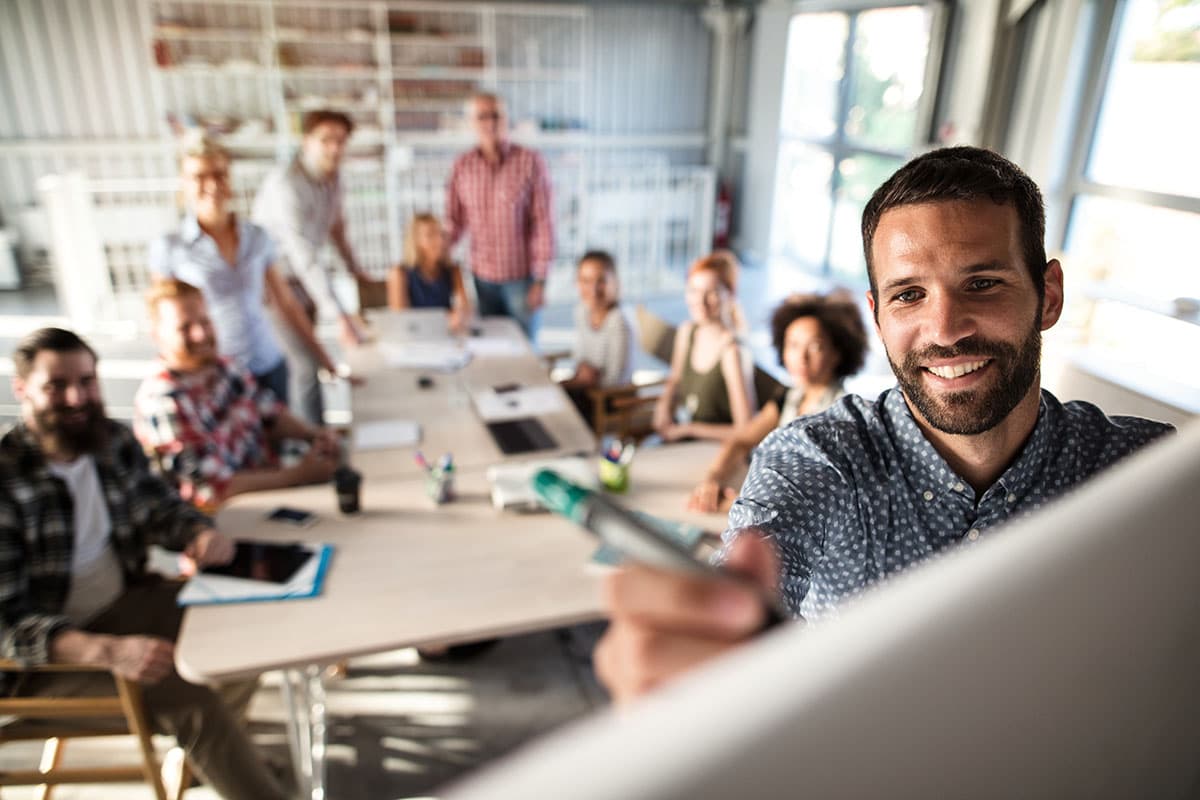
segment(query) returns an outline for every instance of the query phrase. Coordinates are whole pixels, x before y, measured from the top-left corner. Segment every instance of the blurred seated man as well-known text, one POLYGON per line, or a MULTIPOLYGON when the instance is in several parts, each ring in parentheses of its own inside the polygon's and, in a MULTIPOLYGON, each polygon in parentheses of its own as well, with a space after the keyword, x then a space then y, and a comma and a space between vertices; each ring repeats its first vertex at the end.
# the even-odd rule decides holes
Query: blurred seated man
POLYGON ((330 480, 338 460, 338 442, 335 432, 314 427, 294 416, 269 389, 259 386, 249 372, 217 354, 215 335, 201 290, 175 278, 156 281, 147 292, 147 306, 163 369, 145 380, 135 396, 134 431, 148 454, 153 454, 164 477, 175 483, 182 498, 209 511, 233 495, 330 480), (283 439, 302 439, 312 444, 300 462, 290 467, 279 466, 274 447, 283 439))
MULTIPOLYGON (((174 736, 199 774, 224 798, 252 800, 286 797, 240 724, 241 713, 253 692, 254 681, 227 688, 229 706, 211 688, 186 683, 173 669, 173 648, 183 613, 174 602, 178 587, 145 572, 148 545, 155 543, 184 552, 192 567, 226 563, 233 557, 233 543, 214 528, 211 520, 185 502, 150 470, 145 456, 128 428, 106 417, 97 377, 95 352, 73 332, 45 327, 22 338, 14 354, 13 392, 20 405, 21 418, 0 436, 0 656, 25 664, 69 663, 106 669, 145 685, 144 700, 155 731, 174 736)), ((0 692, 13 696, 100 696, 116 694, 111 675, 99 672, 0 673, 0 692)))
MULTIPOLYGON (((842 603, 874 584, 950 548, 972 546, 1014 518, 1032 512, 1171 429, 1168 425, 1130 417, 1109 417, 1090 403, 1060 401, 1040 386, 1041 332, 1055 325, 1063 310, 1063 272, 1058 260, 1047 260, 1044 245, 1045 216, 1041 193, 1026 173, 999 155, 971 146, 930 151, 904 165, 876 191, 863 211, 862 232, 870 288, 867 300, 898 385, 872 401, 848 394, 823 413, 805 417, 771 433, 755 452, 749 473, 730 512, 722 561, 777 593, 793 616, 811 619, 833 615, 842 603)), ((763 625, 764 611, 755 593, 728 581, 696 579, 636 566, 616 571, 606 583, 611 624, 595 655, 597 672, 618 699, 628 699, 738 645, 763 625)))

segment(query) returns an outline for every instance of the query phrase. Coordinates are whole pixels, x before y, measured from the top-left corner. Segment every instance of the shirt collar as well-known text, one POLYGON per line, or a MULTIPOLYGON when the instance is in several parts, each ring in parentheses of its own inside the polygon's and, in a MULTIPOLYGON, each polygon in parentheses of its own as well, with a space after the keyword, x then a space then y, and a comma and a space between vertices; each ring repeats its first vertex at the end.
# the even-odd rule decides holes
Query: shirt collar
MULTIPOLYGON (((180 236, 189 245, 196 243, 200 238, 206 235, 194 214, 189 212, 184 216, 180 226, 180 236)), ((233 223, 238 232, 239 244, 244 238, 243 222, 236 213, 230 212, 233 223)))
MULTIPOLYGON (((500 163, 504 163, 513 151, 516 145, 509 141, 504 141, 499 145, 500 163)), ((477 146, 473 149, 479 158, 487 162, 487 158, 481 147, 477 146)))
MULTIPOLYGON (((914 487, 921 491, 931 491, 936 495, 951 493, 973 497, 974 493, 967 481, 957 474, 931 444, 915 421, 900 389, 895 387, 887 392, 883 403, 886 419, 892 428, 892 436, 895 443, 900 470, 914 487)), ((1007 494, 1025 495, 1043 472, 1054 434, 1060 423, 1061 410, 1052 396, 1042 389, 1037 422, 1033 430, 1022 447, 1017 457, 990 488, 998 487, 1007 494)))
POLYGON ((189 244, 193 244, 201 238, 204 234, 194 214, 188 212, 182 220, 180 228, 180 233, 183 240, 189 244))

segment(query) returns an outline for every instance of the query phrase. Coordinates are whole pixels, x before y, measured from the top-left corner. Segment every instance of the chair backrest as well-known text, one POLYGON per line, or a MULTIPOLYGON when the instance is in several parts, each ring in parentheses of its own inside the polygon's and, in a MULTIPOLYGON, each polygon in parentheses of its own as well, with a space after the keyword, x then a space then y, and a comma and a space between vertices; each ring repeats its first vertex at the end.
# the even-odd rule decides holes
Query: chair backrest
POLYGON ((644 352, 655 357, 669 365, 672 359, 676 327, 647 309, 644 305, 639 304, 635 309, 639 346, 644 352))
POLYGON ((778 393, 785 385, 780 382, 774 376, 756 363, 753 370, 753 382, 757 403, 757 408, 760 409, 778 393))
POLYGON ((387 304, 387 286, 386 281, 378 280, 368 280, 358 279, 357 284, 360 311, 377 308, 385 308, 387 304))

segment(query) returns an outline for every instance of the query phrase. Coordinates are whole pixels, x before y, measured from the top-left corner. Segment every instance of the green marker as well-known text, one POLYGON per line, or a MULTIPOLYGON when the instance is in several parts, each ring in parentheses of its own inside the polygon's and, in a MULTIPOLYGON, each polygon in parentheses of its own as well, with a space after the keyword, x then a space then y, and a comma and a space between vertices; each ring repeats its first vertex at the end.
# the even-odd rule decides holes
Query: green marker
POLYGON ((569 519, 589 531, 631 560, 661 569, 734 581, 751 587, 761 595, 769 615, 764 627, 771 627, 788 618, 774 599, 767 597, 759 586, 740 576, 714 566, 692 554, 690 550, 666 536, 604 495, 573 483, 552 470, 542 468, 532 478, 533 487, 538 496, 549 509, 569 519))

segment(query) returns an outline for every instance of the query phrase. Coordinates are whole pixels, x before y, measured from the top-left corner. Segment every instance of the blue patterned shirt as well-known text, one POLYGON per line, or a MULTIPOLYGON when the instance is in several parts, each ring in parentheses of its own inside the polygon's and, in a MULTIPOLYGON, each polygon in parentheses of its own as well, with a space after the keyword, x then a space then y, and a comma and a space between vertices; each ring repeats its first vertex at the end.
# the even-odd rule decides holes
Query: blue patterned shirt
POLYGON ((812 620, 830 613, 844 600, 883 579, 954 545, 973 543, 1011 519, 1024 516, 1157 437, 1173 430, 1169 425, 1131 417, 1108 417, 1093 405, 1082 402, 1062 403, 1043 390, 1037 423, 1020 453, 994 484, 979 497, 967 481, 958 476, 922 434, 898 389, 889 389, 875 403, 850 394, 821 414, 805 417, 773 432, 756 451, 741 493, 730 512, 726 545, 745 528, 756 528, 774 540, 781 559, 780 595, 791 612, 812 620))
POLYGON ((278 366, 285 356, 269 321, 264 304, 266 271, 276 260, 276 247, 264 228, 245 221, 238 221, 238 250, 236 266, 226 262, 213 239, 203 232, 194 216, 188 215, 181 223, 179 231, 162 237, 152 243, 149 252, 149 265, 152 272, 163 277, 174 277, 202 290, 215 330, 219 352, 257 375, 263 375, 278 366))

